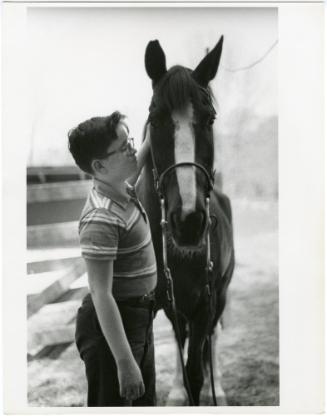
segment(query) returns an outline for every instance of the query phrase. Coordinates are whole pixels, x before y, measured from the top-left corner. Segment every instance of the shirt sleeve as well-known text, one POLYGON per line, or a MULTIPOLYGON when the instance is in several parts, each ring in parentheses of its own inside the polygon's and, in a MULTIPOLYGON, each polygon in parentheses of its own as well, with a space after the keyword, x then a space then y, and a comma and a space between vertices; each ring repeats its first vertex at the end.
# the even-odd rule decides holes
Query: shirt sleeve
POLYGON ((80 226, 80 243, 82 255, 85 259, 100 260, 115 260, 117 256, 119 236, 119 227, 116 220, 107 216, 102 213, 97 213, 95 212, 85 218, 80 226))

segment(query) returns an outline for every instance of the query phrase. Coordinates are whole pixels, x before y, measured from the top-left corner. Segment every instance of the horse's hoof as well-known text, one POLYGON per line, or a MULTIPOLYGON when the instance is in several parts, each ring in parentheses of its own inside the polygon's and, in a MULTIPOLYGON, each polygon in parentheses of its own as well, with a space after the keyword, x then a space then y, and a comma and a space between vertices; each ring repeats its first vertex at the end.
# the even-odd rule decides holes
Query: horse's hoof
POLYGON ((188 404, 187 399, 186 392, 181 388, 172 388, 170 391, 166 401, 166 406, 185 406, 188 404))
MULTIPOLYGON (((203 406, 214 406, 213 401, 212 395, 211 386, 205 385, 201 392, 200 401, 200 405, 203 406)), ((217 406, 227 406, 227 400, 224 392, 222 389, 218 389, 221 391, 216 392, 216 398, 217 406)))
MULTIPOLYGON (((212 395, 201 395, 200 405, 203 406, 214 406, 212 395)), ((225 396, 216 396, 217 407, 218 406, 228 406, 227 401, 225 396)))
POLYGON ((217 406, 226 406, 228 405, 227 400, 225 394, 217 396, 216 395, 217 406))

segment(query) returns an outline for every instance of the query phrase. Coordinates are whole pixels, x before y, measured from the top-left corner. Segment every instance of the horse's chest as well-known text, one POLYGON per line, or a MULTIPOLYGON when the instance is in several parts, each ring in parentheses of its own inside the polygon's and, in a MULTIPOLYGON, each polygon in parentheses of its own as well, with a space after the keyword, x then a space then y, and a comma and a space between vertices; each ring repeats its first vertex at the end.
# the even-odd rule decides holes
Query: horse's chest
POLYGON ((202 268, 195 264, 190 264, 185 263, 182 267, 171 267, 174 283, 174 290, 176 302, 180 309, 187 312, 190 315, 197 309, 200 302, 203 297, 203 293, 205 289, 206 281, 205 271, 204 267, 202 268))

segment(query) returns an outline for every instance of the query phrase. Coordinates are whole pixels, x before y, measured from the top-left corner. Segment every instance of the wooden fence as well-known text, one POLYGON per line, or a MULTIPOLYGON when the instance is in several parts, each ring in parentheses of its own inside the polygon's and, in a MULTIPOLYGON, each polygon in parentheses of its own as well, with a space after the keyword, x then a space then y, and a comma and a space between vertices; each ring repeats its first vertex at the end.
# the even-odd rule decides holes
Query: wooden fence
POLYGON ((74 332, 76 313, 82 299, 88 291, 84 262, 80 255, 80 251, 78 243, 78 218, 84 204, 87 193, 91 185, 90 180, 82 180, 57 183, 45 183, 28 185, 27 196, 27 307, 28 327, 28 356, 30 360, 36 357, 44 351, 50 351, 52 346, 66 345, 74 341, 74 332))

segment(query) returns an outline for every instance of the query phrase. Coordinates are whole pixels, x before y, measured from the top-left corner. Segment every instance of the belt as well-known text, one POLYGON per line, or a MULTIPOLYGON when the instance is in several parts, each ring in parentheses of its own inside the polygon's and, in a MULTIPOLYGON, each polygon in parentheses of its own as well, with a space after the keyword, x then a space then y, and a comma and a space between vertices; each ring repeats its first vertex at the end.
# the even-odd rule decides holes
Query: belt
POLYGON ((145 308, 146 307, 153 306, 155 301, 155 292, 153 291, 149 293, 139 297, 132 297, 127 299, 121 300, 117 300, 117 304, 123 306, 141 307, 145 308))

